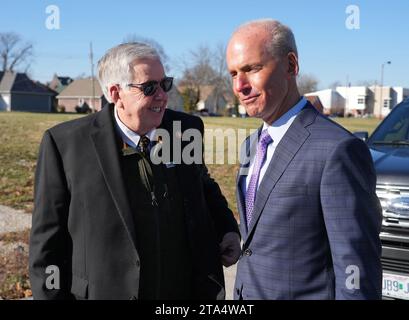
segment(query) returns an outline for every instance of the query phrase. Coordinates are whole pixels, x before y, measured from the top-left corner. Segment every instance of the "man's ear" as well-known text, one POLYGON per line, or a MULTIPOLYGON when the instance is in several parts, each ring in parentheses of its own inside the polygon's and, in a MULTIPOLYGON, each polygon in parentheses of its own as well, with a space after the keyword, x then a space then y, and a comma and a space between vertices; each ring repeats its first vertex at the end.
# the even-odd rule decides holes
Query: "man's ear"
POLYGON ((119 99, 120 99, 119 92, 119 86, 117 85, 110 85, 108 89, 110 97, 113 103, 116 104, 119 99))
POLYGON ((299 69, 298 58, 294 52, 290 52, 287 56, 288 60, 288 72, 290 75, 297 76, 299 71, 299 69))

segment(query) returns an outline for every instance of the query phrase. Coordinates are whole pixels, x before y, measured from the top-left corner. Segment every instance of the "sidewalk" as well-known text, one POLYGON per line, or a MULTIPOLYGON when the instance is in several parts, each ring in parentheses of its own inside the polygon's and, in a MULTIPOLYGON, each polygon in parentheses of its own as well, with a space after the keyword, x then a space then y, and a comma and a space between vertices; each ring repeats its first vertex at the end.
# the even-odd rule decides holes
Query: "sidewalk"
POLYGON ((233 300, 233 294, 234 284, 236 272, 237 264, 234 265, 228 268, 223 267, 224 271, 225 278, 226 298, 226 300, 233 300))
POLYGON ((32 217, 31 214, 25 213, 23 211, 14 209, 0 204, 0 234, 4 233, 21 231, 27 229, 31 228, 31 221, 32 217))

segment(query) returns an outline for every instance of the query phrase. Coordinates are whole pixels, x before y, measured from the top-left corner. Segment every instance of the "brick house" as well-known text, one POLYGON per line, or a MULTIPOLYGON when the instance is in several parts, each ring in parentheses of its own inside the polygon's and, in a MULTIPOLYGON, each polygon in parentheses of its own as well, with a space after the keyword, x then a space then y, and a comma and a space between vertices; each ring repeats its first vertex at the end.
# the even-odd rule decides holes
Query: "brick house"
POLYGON ((84 79, 79 79, 75 80, 68 85, 57 97, 59 108, 64 107, 65 112, 76 112, 76 106, 80 107, 86 104, 95 111, 100 111, 107 102, 104 96, 98 80, 94 78, 94 82, 91 78, 86 78, 84 79))

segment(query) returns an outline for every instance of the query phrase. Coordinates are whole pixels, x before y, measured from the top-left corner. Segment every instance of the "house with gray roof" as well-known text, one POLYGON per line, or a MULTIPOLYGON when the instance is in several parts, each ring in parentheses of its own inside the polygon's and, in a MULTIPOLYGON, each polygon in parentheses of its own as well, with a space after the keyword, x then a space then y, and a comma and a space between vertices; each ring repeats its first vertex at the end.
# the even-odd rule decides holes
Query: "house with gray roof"
POLYGON ((61 93, 70 83, 74 81, 74 79, 67 77, 58 76, 57 74, 54 74, 53 78, 49 84, 49 88, 50 88, 58 93, 61 93))
POLYGON ((82 79, 77 79, 72 82, 57 96, 58 106, 64 108, 66 112, 77 112, 76 107, 82 107, 86 104, 92 111, 100 111, 107 102, 105 98, 99 83, 97 79, 87 78, 82 79))
POLYGON ((17 111, 40 112, 52 112, 54 107, 54 100, 57 93, 39 82, 32 81, 25 73, 19 73, 8 71, 4 72, 0 70, 0 111, 17 111))

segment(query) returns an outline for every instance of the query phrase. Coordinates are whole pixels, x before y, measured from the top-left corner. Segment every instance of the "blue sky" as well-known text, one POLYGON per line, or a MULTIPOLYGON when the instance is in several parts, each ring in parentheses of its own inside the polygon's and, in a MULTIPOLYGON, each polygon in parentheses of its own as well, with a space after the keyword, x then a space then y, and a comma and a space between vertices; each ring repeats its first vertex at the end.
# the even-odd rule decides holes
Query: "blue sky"
MULTIPOLYGON (((112 1, 76 0, 34 0, 0 0, 0 32, 13 31, 35 44, 35 59, 30 70, 33 78, 44 82, 51 80, 53 74, 75 77, 81 74, 90 75, 89 57, 89 42, 93 42, 95 63, 108 49, 120 43, 127 35, 131 34, 154 39, 162 45, 170 59, 169 64, 175 66, 184 56, 201 45, 215 46, 219 43, 226 44, 231 33, 239 25, 247 20, 270 17, 281 21, 293 29, 299 50, 301 72, 314 75, 319 81, 319 88, 325 88, 336 80, 345 85, 347 79, 353 84, 363 81, 381 81, 381 64, 389 60, 393 63, 384 67, 384 84, 409 87, 409 0, 383 0, 351 1, 335 0, 328 1, 314 0, 305 1, 299 0, 286 1, 264 0, 205 0, 201 1, 155 0, 112 1), (60 12, 60 30, 47 30, 45 23, 48 15, 45 10, 48 5, 57 5, 60 12), (349 30, 344 23, 350 15, 345 12, 348 5, 357 5, 360 11, 360 29, 349 30)), ((177 68, 173 67, 170 73, 175 76, 179 76, 177 68)))

